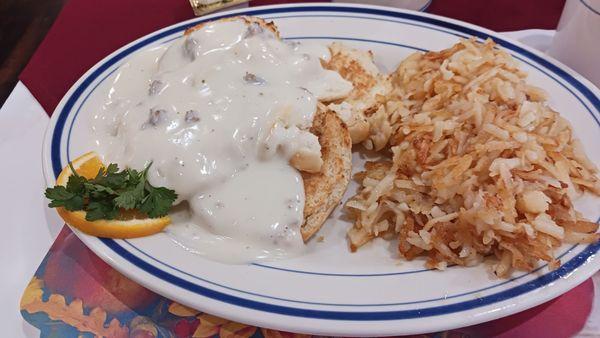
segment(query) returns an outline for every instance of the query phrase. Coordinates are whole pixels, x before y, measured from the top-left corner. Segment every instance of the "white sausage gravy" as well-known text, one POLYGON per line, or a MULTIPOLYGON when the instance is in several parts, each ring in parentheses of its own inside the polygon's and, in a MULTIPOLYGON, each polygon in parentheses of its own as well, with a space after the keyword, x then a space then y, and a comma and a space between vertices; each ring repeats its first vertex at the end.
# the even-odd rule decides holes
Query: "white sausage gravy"
POLYGON ((300 233, 303 218, 304 196, 303 181, 297 169, 290 165, 291 157, 300 152, 320 155, 320 147, 317 137, 309 132, 319 99, 342 95, 351 91, 352 85, 335 72, 323 69, 319 59, 329 59, 329 50, 324 46, 291 43, 280 40, 271 31, 239 19, 206 24, 188 35, 155 48, 138 53, 113 74, 102 98, 103 102, 94 118, 93 133, 99 151, 106 163, 113 162, 122 167, 142 168, 150 162, 149 181, 156 186, 165 186, 177 191, 179 205, 172 214, 173 222, 166 230, 167 234, 183 248, 219 261, 238 263, 287 257, 302 253, 304 246, 300 233))

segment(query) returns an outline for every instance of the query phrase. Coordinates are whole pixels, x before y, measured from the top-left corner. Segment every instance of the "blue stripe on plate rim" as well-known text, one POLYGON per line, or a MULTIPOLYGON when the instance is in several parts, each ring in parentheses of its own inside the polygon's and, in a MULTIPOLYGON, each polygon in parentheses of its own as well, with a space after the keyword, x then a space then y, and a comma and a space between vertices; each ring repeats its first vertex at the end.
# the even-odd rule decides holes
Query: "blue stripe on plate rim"
MULTIPOLYGON (((300 304, 340 307, 375 307, 398 306, 420 304, 457 298, 492 289, 512 282, 518 280, 535 273, 545 268, 548 264, 543 264, 530 272, 522 273, 522 274, 486 287, 458 294, 446 295, 443 297, 407 302, 385 303, 370 304, 362 303, 335 303, 313 302, 270 296, 226 286, 188 273, 161 261, 151 256, 128 241, 124 241, 132 248, 144 256, 152 260, 181 274, 206 283, 232 291, 263 298, 300 304)), ((368 275, 352 275, 346 274, 340 276, 344 277, 360 277, 385 276, 407 274, 429 271, 433 269, 423 269, 421 270, 397 273, 368 275)), ((322 274, 303 271, 284 269, 280 269, 269 266, 259 265, 262 267, 297 273, 322 275, 339 277, 335 274, 322 274)), ((578 245, 573 245, 555 258, 560 259, 572 251, 578 245)))
MULTIPOLYGON (((600 243, 588 245, 583 251, 556 270, 521 285, 487 296, 471 300, 446 305, 417 309, 394 311, 362 312, 330 311, 298 308, 266 303, 238 297, 200 286, 162 270, 142 260, 128 251, 112 239, 100 239, 104 244, 114 252, 136 266, 157 278, 191 292, 226 303, 260 311, 307 318, 359 321, 390 320, 406 319, 449 314, 488 305, 515 297, 539 288, 568 275, 584 263, 600 249, 600 243)), ((60 147, 63 130, 69 113, 82 94, 95 79, 117 62, 139 48, 172 34, 179 32, 190 26, 208 19, 199 19, 192 22, 176 26, 140 41, 122 51, 103 63, 85 79, 74 90, 59 113, 51 141, 51 157, 53 173, 57 176, 62 168, 61 162, 60 147)), ((411 13, 391 11, 378 8, 348 7, 339 6, 319 6, 280 7, 248 10, 235 14, 258 15, 295 12, 319 12, 319 11, 366 14, 413 20, 445 28, 482 39, 490 37, 487 33, 432 17, 426 17, 411 13)), ((600 99, 586 86, 561 68, 534 54, 495 35, 494 40, 500 45, 530 59, 566 81, 587 99, 592 104, 596 111, 600 111, 600 99)), ((561 83, 568 90, 584 105, 595 120, 600 125, 599 119, 573 91, 561 83)), ((229 15, 211 17, 210 21, 229 15)), ((453 32, 445 31, 447 33, 464 36, 453 32)), ((430 29, 433 27, 423 26, 430 29)))

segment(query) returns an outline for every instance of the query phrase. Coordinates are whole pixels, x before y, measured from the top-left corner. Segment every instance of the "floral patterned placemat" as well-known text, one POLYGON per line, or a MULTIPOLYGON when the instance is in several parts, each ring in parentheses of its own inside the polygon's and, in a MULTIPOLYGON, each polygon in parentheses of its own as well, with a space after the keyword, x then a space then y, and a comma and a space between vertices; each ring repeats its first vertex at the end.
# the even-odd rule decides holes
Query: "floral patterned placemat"
MULTIPOLYGON (((137 338, 186 337, 308 337, 303 335, 261 328, 235 322, 191 309, 159 295, 130 280, 109 266, 92 252, 65 226, 62 230, 25 290, 20 303, 20 310, 26 321, 39 328, 41 337, 53 338, 86 337, 133 337, 137 338)), ((589 280, 572 291, 552 301, 521 313, 491 322, 452 331, 420 335, 415 337, 445 337, 452 338, 475 337, 568 337, 580 331, 590 313, 593 296, 593 283, 589 280)))

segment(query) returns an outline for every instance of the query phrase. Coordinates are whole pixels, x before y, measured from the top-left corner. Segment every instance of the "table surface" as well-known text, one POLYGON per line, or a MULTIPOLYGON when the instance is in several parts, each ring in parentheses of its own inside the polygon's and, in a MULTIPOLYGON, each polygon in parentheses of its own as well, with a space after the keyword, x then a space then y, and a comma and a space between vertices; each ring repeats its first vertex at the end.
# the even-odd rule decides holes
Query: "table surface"
MULTIPOLYGON (((39 337, 39 331, 23 320, 18 310, 19 299, 24 288, 60 230, 63 223, 54 212, 46 207, 47 202, 41 192, 45 186, 41 169, 41 155, 44 132, 49 119, 43 109, 23 84, 19 82, 14 89, 0 110, 0 158, 11 159, 0 166, 0 177, 5 177, 4 194, 0 194, 0 209, 4 217, 4 235, 0 241, 0 269, 11 273, 5 273, 0 282, 0 325, 5 337, 39 337)), ((593 310, 586 326, 578 336, 583 337, 600 337, 600 272, 594 276, 596 293, 593 310)), ((551 40, 552 33, 547 31, 529 31, 524 33, 516 33, 515 37, 524 37, 523 41, 542 50, 551 40)))
POLYGON ((0 177, 5 177, 4 191, 9 193, 0 194, 0 208, 4 218, 4 233, 0 240, 0 270, 4 272, 0 284, 0 325, 4 337, 39 337, 36 329, 23 320, 19 311, 19 299, 25 287, 54 240, 63 223, 54 212, 49 212, 42 191, 45 185, 41 168, 41 152, 43 135, 49 120, 48 116, 22 83, 18 83, 0 111, 0 157, 11 160, 0 165, 0 177))

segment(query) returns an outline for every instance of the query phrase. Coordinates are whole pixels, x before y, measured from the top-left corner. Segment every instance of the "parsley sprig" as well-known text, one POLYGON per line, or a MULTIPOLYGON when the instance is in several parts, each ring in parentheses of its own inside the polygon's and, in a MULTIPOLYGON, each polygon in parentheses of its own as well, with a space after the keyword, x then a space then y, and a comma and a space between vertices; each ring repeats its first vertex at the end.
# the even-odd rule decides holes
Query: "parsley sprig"
POLYGON ((101 168, 95 178, 88 179, 76 173, 71 163, 68 163, 73 173, 69 178, 66 186, 58 185, 52 188, 47 188, 44 195, 50 200, 49 207, 63 207, 70 211, 84 210, 88 221, 104 219, 108 220, 115 219, 119 214, 120 210, 136 210, 145 214, 152 218, 165 216, 177 197, 176 191, 163 187, 154 187, 147 180, 147 174, 152 162, 143 171, 127 168, 119 172, 118 164, 110 164, 105 168, 101 168))

